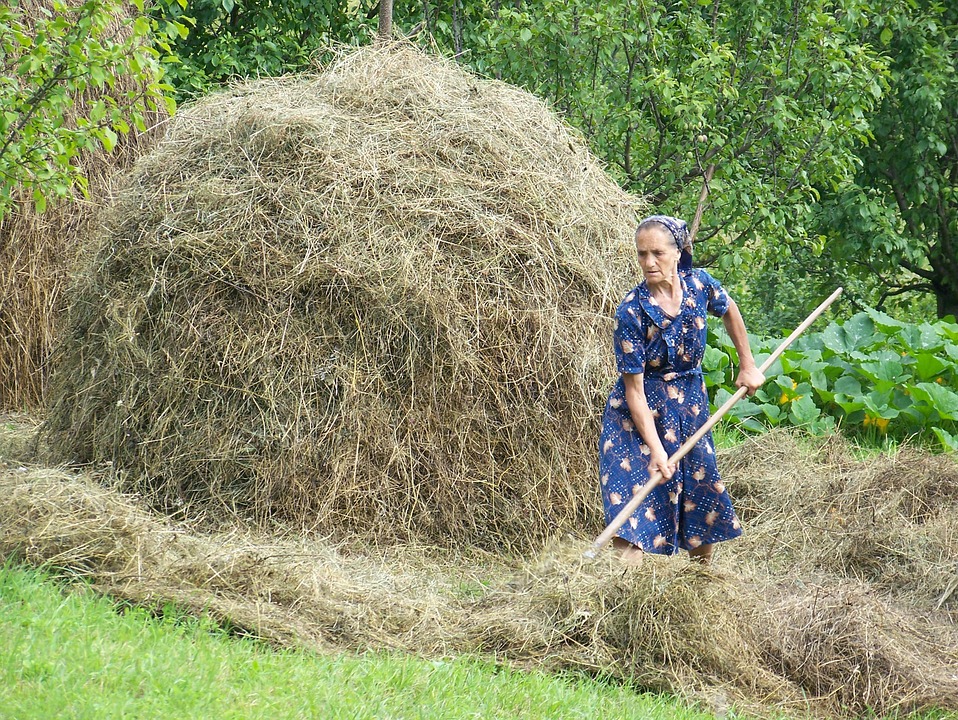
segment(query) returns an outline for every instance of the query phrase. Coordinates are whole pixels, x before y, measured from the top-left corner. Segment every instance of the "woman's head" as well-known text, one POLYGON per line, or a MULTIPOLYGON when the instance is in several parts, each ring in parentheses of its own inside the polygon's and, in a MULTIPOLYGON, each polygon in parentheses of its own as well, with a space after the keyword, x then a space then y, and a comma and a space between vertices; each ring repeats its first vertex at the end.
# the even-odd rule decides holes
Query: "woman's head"
POLYGON ((687 224, 682 220, 674 217, 663 215, 653 215, 644 219, 639 223, 635 237, 638 249, 639 237, 648 233, 655 234, 660 234, 669 241, 679 254, 677 265, 679 269, 690 269, 692 265, 692 243, 687 224))
POLYGON ((652 285, 656 285, 663 282, 669 282, 677 275, 681 253, 675 242, 674 237, 666 227, 659 223, 651 222, 642 222, 636 231, 635 240, 639 263, 646 281, 652 285))

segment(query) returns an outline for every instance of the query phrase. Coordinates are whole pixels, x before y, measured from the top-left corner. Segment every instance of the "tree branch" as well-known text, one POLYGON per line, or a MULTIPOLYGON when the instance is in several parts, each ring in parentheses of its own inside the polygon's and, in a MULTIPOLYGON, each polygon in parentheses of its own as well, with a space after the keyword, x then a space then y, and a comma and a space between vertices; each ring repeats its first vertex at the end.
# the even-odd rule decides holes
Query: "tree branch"
POLYGON ((708 166, 703 175, 703 183, 694 217, 690 231, 690 241, 694 242, 700 225, 704 209, 705 202, 709 194, 709 185, 716 169, 716 165, 713 163, 708 166))
POLYGON ((935 293, 934 287, 928 283, 914 283, 889 290, 883 291, 876 305, 876 309, 881 310, 886 300, 891 297, 915 291, 935 293))

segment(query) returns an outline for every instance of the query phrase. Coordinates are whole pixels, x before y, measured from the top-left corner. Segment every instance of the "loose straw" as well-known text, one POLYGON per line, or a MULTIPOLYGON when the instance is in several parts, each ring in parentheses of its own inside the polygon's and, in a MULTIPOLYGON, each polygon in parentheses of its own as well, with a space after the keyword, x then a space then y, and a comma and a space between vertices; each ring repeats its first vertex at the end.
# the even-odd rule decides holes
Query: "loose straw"
MULTIPOLYGON (((584 558, 591 560, 595 558, 600 550, 610 541, 662 478, 661 472, 655 470, 642 488, 638 490, 613 520, 594 541, 592 547, 583 554, 584 558)), ((747 392, 747 387, 740 387, 693 435, 689 437, 675 453, 668 460, 669 464, 674 464, 690 452, 697 443, 747 392)), ((823 313, 842 292, 840 286, 806 318, 779 346, 762 364, 759 369, 763 374, 790 345, 796 339, 823 313)))

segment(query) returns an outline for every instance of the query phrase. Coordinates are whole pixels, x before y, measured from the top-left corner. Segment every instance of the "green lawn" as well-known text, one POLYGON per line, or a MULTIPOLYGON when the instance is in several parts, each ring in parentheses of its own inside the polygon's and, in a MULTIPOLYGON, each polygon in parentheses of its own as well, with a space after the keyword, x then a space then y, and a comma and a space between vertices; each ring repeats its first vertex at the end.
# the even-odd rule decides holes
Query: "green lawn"
POLYGON ((72 590, 34 570, 0 564, 0 718, 21 720, 63 718, 207 719, 230 718, 374 718, 379 719, 542 718, 705 720, 713 715, 691 710, 668 697, 634 693, 623 687, 538 673, 507 670, 477 659, 429 661, 406 655, 365 654, 316 655, 304 652, 275 650, 258 641, 233 637, 204 620, 180 617, 156 618, 136 607, 118 614, 115 604, 90 592, 72 590))

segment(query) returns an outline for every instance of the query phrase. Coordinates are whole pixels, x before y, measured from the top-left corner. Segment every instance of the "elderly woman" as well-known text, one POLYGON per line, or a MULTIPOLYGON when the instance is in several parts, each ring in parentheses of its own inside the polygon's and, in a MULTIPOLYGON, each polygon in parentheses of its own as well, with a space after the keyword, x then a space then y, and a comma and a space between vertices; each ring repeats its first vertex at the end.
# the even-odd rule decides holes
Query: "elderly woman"
POLYGON ((620 376, 607 401, 600 440, 600 480, 606 519, 609 523, 655 470, 661 472, 662 479, 612 540, 626 562, 639 563, 643 553, 676 554, 683 548, 695 559, 708 563, 715 543, 740 536, 742 529, 717 469, 710 432, 675 466, 667 460, 707 419, 710 413, 701 365, 706 345, 706 312, 721 318, 739 355, 739 373, 735 384, 753 394, 765 379, 754 363, 741 313, 721 285, 704 270, 692 268, 691 244, 686 222, 657 214, 641 221, 634 237, 644 281, 625 296, 615 315, 614 349, 620 376))

